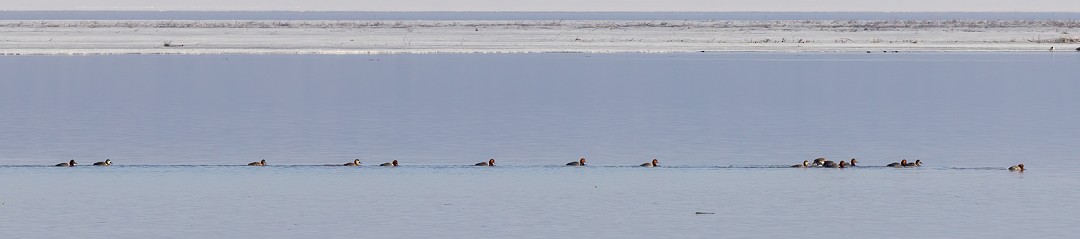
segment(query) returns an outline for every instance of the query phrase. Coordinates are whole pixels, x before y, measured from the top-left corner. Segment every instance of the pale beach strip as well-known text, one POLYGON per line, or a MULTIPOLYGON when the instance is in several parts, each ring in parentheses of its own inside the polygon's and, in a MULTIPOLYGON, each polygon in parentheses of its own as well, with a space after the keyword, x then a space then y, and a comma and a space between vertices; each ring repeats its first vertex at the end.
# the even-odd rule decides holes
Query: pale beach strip
POLYGON ((415 54, 438 53, 649 53, 716 52, 965 52, 988 51, 1013 52, 1058 51, 1075 51, 1080 45, 1080 21, 1064 20, 784 20, 770 21, 748 20, 667 20, 645 21, 574 20, 456 21, 443 20, 421 21, 306 21, 132 20, 91 21, 87 20, 0 20, 0 55, 88 55, 111 54, 415 54))

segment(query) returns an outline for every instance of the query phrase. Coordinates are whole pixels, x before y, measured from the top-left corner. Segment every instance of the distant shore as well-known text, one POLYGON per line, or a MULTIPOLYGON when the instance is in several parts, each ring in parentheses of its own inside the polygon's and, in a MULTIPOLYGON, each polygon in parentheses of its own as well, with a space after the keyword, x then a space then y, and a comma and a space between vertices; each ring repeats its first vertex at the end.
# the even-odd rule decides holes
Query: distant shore
POLYGON ((771 21, 749 20, 663 20, 647 21, 567 20, 563 21, 547 20, 466 21, 450 20, 418 21, 319 21, 302 20, 280 21, 166 20, 42 20, 0 20, 0 55, 91 55, 114 54, 414 54, 437 53, 670 53, 693 52, 971 52, 979 51, 1012 52, 1065 51, 1075 51, 1080 45, 1080 21, 1064 20, 781 20, 771 21))

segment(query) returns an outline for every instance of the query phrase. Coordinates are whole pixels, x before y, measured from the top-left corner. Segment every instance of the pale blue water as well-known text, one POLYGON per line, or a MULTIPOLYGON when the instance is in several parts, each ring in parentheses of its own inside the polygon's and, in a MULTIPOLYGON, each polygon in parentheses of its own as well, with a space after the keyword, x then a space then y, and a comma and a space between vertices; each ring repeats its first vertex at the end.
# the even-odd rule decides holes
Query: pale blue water
POLYGON ((958 53, 878 54, 786 53, 674 54, 522 54, 322 56, 312 55, 196 56, 0 56, 0 166, 0 176, 0 236, 64 238, 163 237, 224 238, 366 237, 389 238, 444 237, 621 237, 948 238, 1064 237, 1080 233, 1076 187, 1080 185, 1080 82, 1080 53, 958 53), (866 166, 918 158, 928 163, 922 168, 776 169, 816 157, 857 158, 866 166), (339 165, 359 156, 367 166, 360 168, 313 166, 132 166, 137 165, 240 165, 266 157, 271 165, 339 165), (111 157, 116 167, 45 167, 74 158, 85 165, 111 157), (579 157, 589 157, 590 168, 558 167, 579 157), (492 157, 499 160, 496 168, 461 167, 492 157), (664 168, 629 167, 659 157, 664 168), (370 166, 395 159, 404 164, 397 169, 370 166), (1003 169, 1020 162, 1030 171, 1016 174, 1003 169))
POLYGON ((1071 52, 1011 54, 758 54, 614 54, 606 55, 560 54, 312 56, 150 56, 0 57, 0 126, 0 160, 7 165, 49 165, 72 159, 85 163, 110 158, 123 165, 242 164, 264 158, 274 165, 319 165, 360 159, 369 164, 397 159, 407 164, 462 164, 494 157, 507 165, 550 165, 588 156, 595 165, 634 165, 656 157, 671 165, 787 165, 818 157, 862 159, 865 164, 881 165, 904 158, 926 160, 930 166, 1009 166, 1023 161, 1032 166, 1079 167, 1080 150, 1080 74, 1075 69, 1080 55, 1071 52))
POLYGON ((171 237, 196 238, 407 238, 430 237, 457 238, 563 238, 570 237, 629 238, 713 237, 740 238, 1066 238, 1080 232, 1076 189, 1080 184, 1076 171, 1037 168, 1021 174, 997 169, 903 169, 881 168, 836 169, 690 168, 579 168, 502 166, 495 168, 436 167, 362 168, 295 166, 249 167, 113 167, 107 168, 0 167, 0 220, 0 233, 6 238, 152 238, 171 237), (711 212, 717 214, 695 216, 694 212, 711 212))

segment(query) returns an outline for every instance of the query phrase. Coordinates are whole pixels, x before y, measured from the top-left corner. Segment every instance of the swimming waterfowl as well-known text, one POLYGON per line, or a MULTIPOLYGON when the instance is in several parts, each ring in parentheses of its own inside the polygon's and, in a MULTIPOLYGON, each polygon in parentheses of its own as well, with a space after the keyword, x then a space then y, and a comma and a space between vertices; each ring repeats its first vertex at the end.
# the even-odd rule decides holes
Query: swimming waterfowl
POLYGON ((820 167, 824 165, 824 163, 828 160, 825 158, 818 158, 813 160, 813 166, 818 167, 820 167))
POLYGON ((804 160, 802 164, 798 164, 790 166, 790 167, 795 168, 805 168, 809 167, 809 162, 808 160, 804 160))
POLYGON ((853 158, 850 161, 850 165, 848 166, 852 167, 855 167, 858 162, 855 158, 853 158))
POLYGON ((846 168, 848 167, 848 163, 845 161, 840 161, 839 166, 839 168, 846 168))
POLYGON ((70 162, 56 164, 55 166, 60 167, 73 167, 77 164, 76 163, 73 159, 69 161, 70 162))
POLYGON ((493 159, 489 159, 489 160, 485 162, 480 162, 473 165, 475 166, 495 166, 495 160, 493 159))
POLYGON ((917 159, 914 163, 910 163, 903 165, 906 167, 918 167, 922 165, 922 161, 917 159))
POLYGON ((1007 169, 1010 171, 1019 171, 1021 172, 1025 170, 1024 165, 1025 164, 1017 164, 1019 165, 1012 166, 1007 169))
POLYGON ((644 163, 639 166, 646 167, 659 167, 658 160, 656 159, 654 159, 650 162, 644 163))
POLYGON ((903 159, 902 161, 898 163, 898 162, 891 163, 886 166, 888 167, 902 167, 909 163, 905 160, 907 159, 903 159))
POLYGON ((585 166, 586 164, 586 159, 584 158, 582 158, 577 161, 571 162, 566 164, 566 166, 585 166))
POLYGON ((394 160, 391 162, 380 164, 380 166, 387 167, 395 167, 399 166, 397 160, 394 160))
MULTIPOLYGON (((829 160, 825 161, 824 160, 823 167, 830 168, 838 168, 839 166, 836 162, 829 160)), ((843 162, 842 160, 841 162, 843 162)))
POLYGON ((111 166, 112 164, 110 159, 106 159, 105 161, 101 162, 96 162, 92 165, 99 166, 111 166))
POLYGON ((267 160, 263 159, 257 162, 252 162, 246 165, 250 166, 266 166, 266 161, 267 160))
POLYGON ((345 163, 344 166, 361 166, 361 163, 359 159, 354 159, 354 161, 350 163, 345 163))

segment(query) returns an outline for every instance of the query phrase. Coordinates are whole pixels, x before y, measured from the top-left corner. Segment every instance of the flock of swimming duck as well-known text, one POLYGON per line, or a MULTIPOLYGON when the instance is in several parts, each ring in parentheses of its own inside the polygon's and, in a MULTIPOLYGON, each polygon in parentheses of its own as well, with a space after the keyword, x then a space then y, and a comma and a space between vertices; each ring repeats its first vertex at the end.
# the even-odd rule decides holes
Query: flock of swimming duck
MULTIPOLYGON (((840 161, 838 164, 834 161, 828 160, 824 158, 817 158, 812 163, 808 160, 804 160, 802 164, 796 164, 789 167, 796 168, 808 168, 812 167, 833 168, 846 168, 853 167, 857 166, 859 160, 852 158, 849 163, 848 161, 840 161)), ((895 162, 885 165, 888 167, 918 167, 922 166, 922 161, 917 159, 914 163, 910 163, 904 158, 901 162, 895 162)))
MULTIPOLYGON (((812 161, 805 160, 800 164, 792 165, 791 168, 848 168, 857 166, 858 160, 853 158, 849 161, 840 161, 839 163, 823 158, 817 158, 812 161)), ((885 165, 889 167, 903 168, 910 167, 921 167, 923 163, 920 159, 913 162, 908 162, 905 158, 899 162, 895 162, 885 165)), ((489 160, 473 164, 476 166, 481 166, 492 167, 496 166, 494 158, 489 160)), ((658 159, 652 159, 652 161, 640 164, 639 167, 660 167, 658 159)), ((566 166, 586 166, 586 158, 581 159, 567 163, 566 166)), ((396 167, 400 165, 397 159, 392 161, 380 164, 381 167, 396 167)), ((56 164, 57 167, 73 167, 77 164, 74 159, 68 162, 56 164)), ((259 161, 248 163, 247 166, 267 166, 267 160, 263 159, 259 161)), ((359 159, 355 159, 351 162, 340 165, 347 166, 357 167, 363 165, 359 159)), ((111 166, 112 162, 109 158, 101 162, 95 162, 93 166, 111 166)), ((1024 164, 1019 164, 1008 168, 1009 171, 1025 171, 1024 164)), ((339 166, 336 164, 326 165, 329 166, 339 166)))

